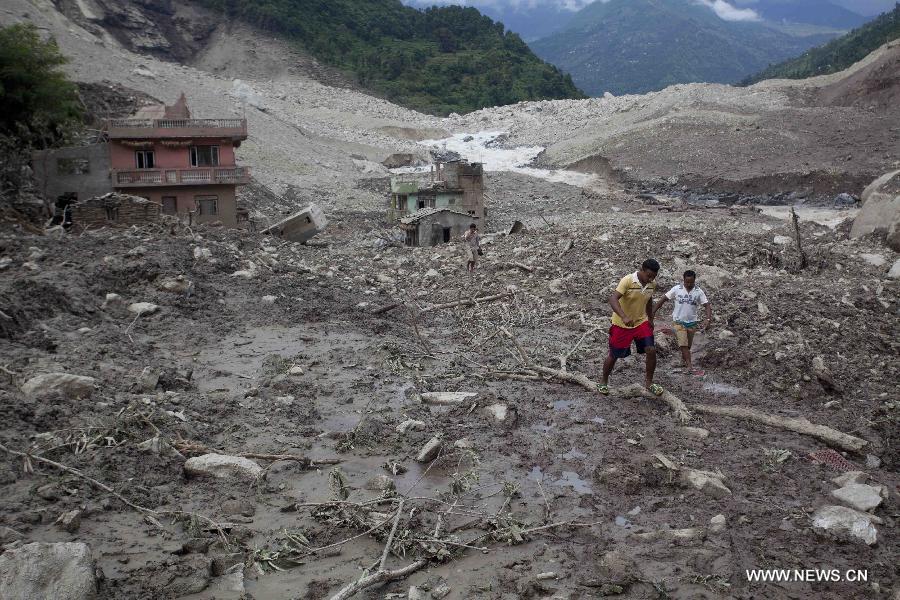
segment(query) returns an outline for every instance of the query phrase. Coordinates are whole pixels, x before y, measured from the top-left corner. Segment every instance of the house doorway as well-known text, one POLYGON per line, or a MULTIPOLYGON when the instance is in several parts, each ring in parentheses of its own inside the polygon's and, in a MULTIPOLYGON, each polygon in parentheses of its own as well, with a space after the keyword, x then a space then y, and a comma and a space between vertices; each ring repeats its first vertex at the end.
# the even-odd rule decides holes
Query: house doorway
POLYGON ((444 227, 443 230, 443 243, 447 243, 451 241, 451 236, 452 228, 450 227, 444 227))

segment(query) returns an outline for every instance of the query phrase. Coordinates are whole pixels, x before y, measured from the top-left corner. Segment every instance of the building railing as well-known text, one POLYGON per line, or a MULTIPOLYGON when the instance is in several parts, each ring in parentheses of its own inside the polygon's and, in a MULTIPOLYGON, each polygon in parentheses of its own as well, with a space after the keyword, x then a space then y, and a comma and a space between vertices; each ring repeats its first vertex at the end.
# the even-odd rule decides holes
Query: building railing
POLYGON ((138 138, 193 137, 214 136, 247 138, 247 124, 246 119, 236 118, 214 118, 212 119, 111 119, 107 121, 107 127, 108 135, 112 138, 138 138))
POLYGON ((112 177, 114 187, 133 187, 181 185, 228 184, 245 184, 249 182, 249 167, 210 167, 209 168, 167 169, 113 170, 112 177))

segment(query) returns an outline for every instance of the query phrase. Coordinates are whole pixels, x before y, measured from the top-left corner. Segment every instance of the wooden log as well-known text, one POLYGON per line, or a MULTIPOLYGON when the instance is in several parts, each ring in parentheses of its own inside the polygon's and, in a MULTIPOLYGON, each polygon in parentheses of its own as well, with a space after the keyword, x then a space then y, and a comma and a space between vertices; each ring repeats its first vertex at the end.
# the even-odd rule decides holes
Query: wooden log
POLYGON ((501 299, 515 295, 513 291, 508 291, 499 294, 459 300, 451 302, 433 305, 423 310, 422 312, 428 312, 461 306, 466 306, 495 301, 501 299))
POLYGON ((675 414, 676 418, 683 424, 691 420, 691 414, 688 408, 677 396, 664 389, 662 396, 657 396, 640 384, 631 384, 631 385, 615 390, 616 395, 624 397, 642 397, 653 400, 659 399, 668 404, 675 414))
POLYGON ((695 405, 694 410, 698 412, 754 421, 774 427, 788 430, 816 438, 828 444, 847 450, 857 452, 868 445, 868 441, 839 431, 826 426, 812 423, 805 418, 793 418, 767 414, 751 408, 737 406, 695 405))

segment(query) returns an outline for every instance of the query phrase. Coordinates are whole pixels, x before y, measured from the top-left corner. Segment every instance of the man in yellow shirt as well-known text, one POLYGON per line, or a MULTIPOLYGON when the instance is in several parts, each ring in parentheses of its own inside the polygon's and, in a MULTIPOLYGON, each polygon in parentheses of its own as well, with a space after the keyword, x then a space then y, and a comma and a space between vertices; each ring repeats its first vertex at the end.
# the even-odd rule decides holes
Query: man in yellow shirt
POLYGON ((598 387, 599 393, 609 395, 608 380, 617 360, 631 355, 631 345, 633 341, 639 354, 646 354, 645 387, 655 395, 660 396, 664 389, 653 381, 656 364, 655 343, 653 333, 653 303, 652 296, 656 288, 655 282, 660 266, 655 259, 647 259, 641 264, 641 269, 622 278, 609 299, 609 303, 613 311, 612 324, 609 334, 609 352, 603 364, 602 382, 598 387))

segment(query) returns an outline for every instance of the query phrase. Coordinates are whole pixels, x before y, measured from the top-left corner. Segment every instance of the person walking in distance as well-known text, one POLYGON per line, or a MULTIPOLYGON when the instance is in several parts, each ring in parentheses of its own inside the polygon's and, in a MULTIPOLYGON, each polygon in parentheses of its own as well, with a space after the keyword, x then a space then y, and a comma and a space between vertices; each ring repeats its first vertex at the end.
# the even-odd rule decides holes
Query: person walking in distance
POLYGON ((656 304, 653 310, 654 315, 668 300, 674 301, 673 318, 673 326, 685 366, 689 372, 696 376, 704 375, 703 370, 692 368, 692 356, 691 352, 694 336, 700 324, 699 311, 700 306, 705 307, 705 318, 703 323, 702 330, 708 329, 711 323, 712 313, 711 305, 704 291, 696 285, 696 273, 692 270, 686 270, 683 275, 683 282, 671 288, 656 304))
POLYGON ((646 259, 639 270, 622 278, 609 298, 609 303, 613 311, 612 322, 609 337, 609 351, 603 365, 602 382, 598 387, 599 394, 609 395, 608 380, 617 360, 630 355, 632 341, 635 345, 638 353, 646 355, 645 380, 645 387, 656 396, 662 395, 664 389, 653 381, 656 364, 656 352, 653 331, 653 294, 656 288, 655 280, 661 266, 655 259, 646 259))
POLYGON ((465 248, 466 264, 467 271, 471 273, 476 269, 477 258, 482 252, 480 245, 481 236, 478 231, 476 223, 472 223, 469 228, 462 237, 466 244, 465 248))

